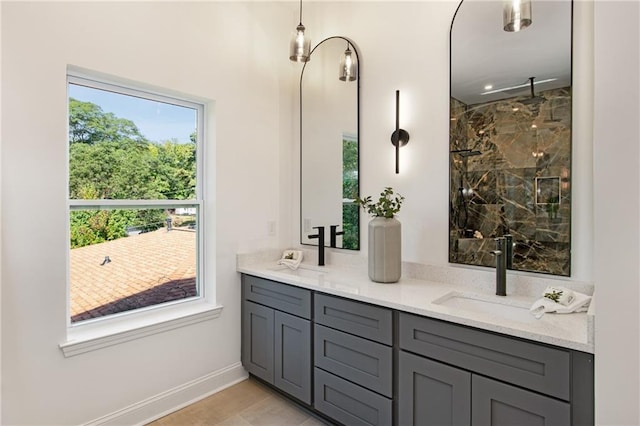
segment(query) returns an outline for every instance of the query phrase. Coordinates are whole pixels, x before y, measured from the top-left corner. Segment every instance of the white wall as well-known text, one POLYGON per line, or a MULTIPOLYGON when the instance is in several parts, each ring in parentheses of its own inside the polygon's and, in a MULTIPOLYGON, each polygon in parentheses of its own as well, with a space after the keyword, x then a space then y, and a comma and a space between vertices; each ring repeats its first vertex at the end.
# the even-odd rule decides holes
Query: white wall
POLYGON ((595 230, 594 253, 594 276, 597 287, 596 340, 596 417, 598 425, 640 425, 640 317, 639 313, 640 281, 640 198, 638 192, 640 180, 640 127, 639 123, 640 111, 640 34, 637 23, 640 18, 640 6, 638 2, 617 1, 595 2, 594 27, 594 106, 594 216, 595 230))
POLYGON ((2 322, 2 424, 81 424, 240 362, 240 290, 234 256, 239 248, 283 245, 267 235, 267 222, 288 217, 279 203, 283 189, 289 185, 282 173, 291 174, 288 164, 281 164, 281 145, 290 146, 293 84, 293 65, 286 59, 291 7, 282 3, 179 3, 72 2, 2 3, 2 322), (65 340, 66 188, 66 66, 70 64, 215 100, 216 120, 214 134, 217 142, 211 176, 218 196, 209 203, 217 212, 218 222, 211 225, 217 230, 217 301, 225 307, 220 318, 66 359, 57 345, 65 340))
MULTIPOLYGON (((0 421, 2 418, 2 346, 1 329, 0 332, 0 421)), ((2 317, 2 260, 2 244, 0 244, 0 320, 2 317)), ((0 207, 2 204, 2 178, 1 174, 2 154, 2 147, 0 143, 0 207)), ((2 56, 0 53, 0 95, 2 92, 2 56)), ((0 102, 0 135, 2 135, 2 102, 0 102)), ((0 241, 2 237, 2 209, 0 208, 0 241)), ((2 21, 2 8, 0 5, 0 24, 2 21)), ((2 31, 0 31, 0 48, 2 45, 2 31)))
MULTIPOLYGON (((2 8, 2 399, 2 423, 80 423, 111 412, 239 361, 239 289, 234 267, 235 251, 299 243, 297 88, 299 65, 286 60, 288 37, 297 23, 296 3, 139 3, 3 3, 2 8), (64 360, 56 345, 64 339, 64 220, 65 108, 64 73, 67 62, 217 100, 217 129, 218 300, 226 307, 220 319, 64 360), (278 222, 278 238, 267 238, 267 220, 278 222)), ((637 3, 597 2, 575 2, 576 33, 574 59, 574 179, 573 280, 594 281, 599 295, 597 327, 597 417, 600 425, 639 425, 638 292, 638 199, 638 56, 637 3), (630 191, 614 190, 625 181, 630 191)), ((391 185, 408 197, 400 216, 404 227, 404 260, 447 266, 448 142, 448 31, 457 0, 437 2, 305 2, 305 24, 315 43, 336 33, 354 39, 362 53, 361 154, 362 193, 375 195, 385 186, 391 185), (393 174, 393 151, 389 138, 394 126, 394 90, 401 89, 402 126, 411 133, 411 142, 402 151, 401 175, 393 174)))

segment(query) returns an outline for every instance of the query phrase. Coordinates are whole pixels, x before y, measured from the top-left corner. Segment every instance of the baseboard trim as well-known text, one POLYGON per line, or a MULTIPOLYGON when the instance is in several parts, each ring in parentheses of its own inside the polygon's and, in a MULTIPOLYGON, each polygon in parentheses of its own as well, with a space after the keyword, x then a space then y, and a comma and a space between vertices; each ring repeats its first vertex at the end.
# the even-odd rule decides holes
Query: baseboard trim
POLYGON ((239 361, 227 367, 176 387, 107 415, 106 415, 84 424, 86 426, 125 425, 143 425, 162 417, 209 396, 246 379, 248 375, 239 361))

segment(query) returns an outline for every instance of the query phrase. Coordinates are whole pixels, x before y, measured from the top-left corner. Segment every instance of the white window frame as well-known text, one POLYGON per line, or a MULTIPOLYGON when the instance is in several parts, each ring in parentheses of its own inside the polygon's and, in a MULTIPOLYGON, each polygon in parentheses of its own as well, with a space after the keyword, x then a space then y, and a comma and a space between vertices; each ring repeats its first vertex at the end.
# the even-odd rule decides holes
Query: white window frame
MULTIPOLYGON (((67 74, 67 90, 70 84, 76 84, 93 88, 191 108, 197 111, 198 128, 196 134, 196 198, 187 200, 80 200, 67 198, 67 232, 69 232, 70 212, 76 209, 129 208, 169 208, 177 206, 193 206, 197 208, 197 276, 198 296, 74 323, 70 322, 70 240, 67 236, 67 278, 66 283, 67 293, 66 306, 67 340, 59 345, 66 357, 72 356, 110 346, 160 332, 215 318, 221 315, 222 307, 215 304, 215 265, 205 265, 204 258, 212 262, 211 252, 215 252, 215 241, 211 241, 211 235, 206 232, 208 228, 215 229, 215 223, 207 224, 214 216, 208 215, 205 197, 212 194, 205 192, 205 169, 206 161, 205 138, 210 101, 195 97, 89 71, 69 66, 67 74)), ((67 180, 69 176, 68 143, 67 145, 67 180)))

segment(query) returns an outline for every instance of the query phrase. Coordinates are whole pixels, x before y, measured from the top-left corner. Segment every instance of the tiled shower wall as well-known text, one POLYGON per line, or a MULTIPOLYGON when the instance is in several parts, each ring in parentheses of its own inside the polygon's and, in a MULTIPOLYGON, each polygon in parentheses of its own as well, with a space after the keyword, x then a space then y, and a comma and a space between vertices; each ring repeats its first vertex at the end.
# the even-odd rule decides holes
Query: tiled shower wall
POLYGON ((455 99, 451 99, 450 152, 450 262, 494 266, 496 261, 489 251, 496 249, 493 238, 511 233, 515 242, 513 265, 514 269, 570 276, 571 158, 571 88, 561 88, 538 93, 535 97, 519 97, 483 104, 468 106, 455 99))

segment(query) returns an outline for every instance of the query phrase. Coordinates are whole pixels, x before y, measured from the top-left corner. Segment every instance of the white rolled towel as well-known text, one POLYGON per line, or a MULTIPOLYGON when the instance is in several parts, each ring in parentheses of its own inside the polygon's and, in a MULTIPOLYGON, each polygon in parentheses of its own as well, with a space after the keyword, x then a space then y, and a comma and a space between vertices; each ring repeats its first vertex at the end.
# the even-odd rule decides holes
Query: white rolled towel
MULTIPOLYGON (((583 312, 587 311, 589 305, 592 297, 578 292, 576 292, 560 287, 560 289, 564 289, 565 298, 568 299, 568 294, 570 293, 572 297, 571 301, 566 305, 555 301, 556 296, 548 297, 547 294, 554 294, 545 290, 545 295, 541 298, 535 301, 530 309, 531 314, 536 318, 541 318, 546 313, 555 313, 564 314, 576 312, 583 312)), ((560 300, 560 296, 556 297, 560 300)))
POLYGON ((293 270, 297 269, 302 261, 303 257, 303 252, 300 250, 284 250, 282 257, 277 263, 288 267, 293 270))
POLYGON ((560 304, 566 306, 570 305, 574 301, 575 295, 573 291, 564 287, 554 287, 550 286, 545 289, 542 296, 560 304))

